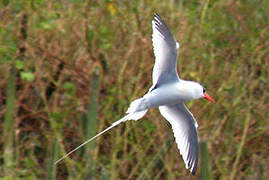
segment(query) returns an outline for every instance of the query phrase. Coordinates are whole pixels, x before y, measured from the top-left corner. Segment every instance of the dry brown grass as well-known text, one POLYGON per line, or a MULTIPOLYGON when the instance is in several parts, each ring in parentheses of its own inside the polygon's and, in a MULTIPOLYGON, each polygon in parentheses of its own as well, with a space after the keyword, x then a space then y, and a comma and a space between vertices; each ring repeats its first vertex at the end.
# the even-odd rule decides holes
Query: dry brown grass
MULTIPOLYGON (((19 3, 10 0, 6 6, 2 3, 0 11, 0 64, 0 102, 1 132, 4 133, 7 95, 6 90, 11 67, 16 67, 17 75, 16 98, 13 129, 14 134, 12 154, 14 159, 12 166, 7 166, 2 155, 1 160, 1 175, 11 179, 41 179, 54 173, 48 167, 54 151, 52 147, 55 141, 59 151, 58 157, 78 145, 85 139, 83 131, 82 117, 87 113, 87 106, 90 102, 92 74, 96 66, 100 67, 100 86, 98 131, 100 131, 124 115, 125 111, 132 100, 143 95, 151 85, 151 73, 154 62, 151 41, 151 20, 154 12, 158 12, 165 20, 181 44, 178 67, 181 77, 201 82, 216 101, 214 105, 202 100, 187 103, 199 123, 199 132, 200 140, 205 140, 208 145, 213 179, 268 179, 269 117, 268 113, 269 103, 268 71, 269 63, 269 35, 268 31, 269 5, 267 1, 252 2, 210 1, 206 10, 204 1, 161 1, 157 0, 133 1, 49 1, 41 0, 37 2, 23 1, 19 3), (17 64, 23 62, 22 68, 17 64), (25 78, 22 72, 28 73, 25 78), (203 22, 200 18, 204 14, 203 22)), ((140 121, 123 124, 96 140, 97 145, 90 153, 95 167, 91 175, 99 179, 199 179, 200 174, 193 176, 186 170, 175 144, 167 145, 172 134, 170 127, 157 110, 153 109, 140 121)), ((56 179, 86 179, 88 171, 83 154, 86 147, 57 166, 56 179)), ((6 136, 1 136, 1 152, 5 150, 6 136)))

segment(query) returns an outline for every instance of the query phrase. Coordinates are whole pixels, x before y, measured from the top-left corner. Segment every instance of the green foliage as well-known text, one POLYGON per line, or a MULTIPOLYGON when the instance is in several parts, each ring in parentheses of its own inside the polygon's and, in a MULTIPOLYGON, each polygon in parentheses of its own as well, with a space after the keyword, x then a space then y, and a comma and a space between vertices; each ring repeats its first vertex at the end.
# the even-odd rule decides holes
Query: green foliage
POLYGON ((33 73, 29 71, 24 71, 20 72, 20 76, 22 80, 23 79, 29 82, 33 81, 35 77, 33 73))
POLYGON ((211 174, 210 160, 209 155, 210 157, 208 150, 207 143, 206 141, 202 141, 201 143, 200 141, 200 151, 201 167, 201 179, 204 180, 210 180, 212 179, 211 174))
POLYGON ((3 136, 5 139, 3 149, 3 153, 4 163, 3 161, 4 173, 6 175, 13 175, 12 170, 13 172, 13 168, 16 163, 15 157, 14 138, 15 131, 14 130, 14 125, 15 119, 14 121, 16 98, 15 94, 16 86, 16 72, 14 68, 12 67, 10 71, 10 73, 6 90, 6 95, 7 99, 6 104, 6 110, 4 118, 3 132, 3 136))
POLYGON ((3 0, 2 2, 4 6, 7 6, 9 4, 9 0, 3 0))
POLYGON ((1 3, 0 34, 0 82, 1 96, 0 127, 2 128, 1 153, 5 154, 7 142, 14 142, 10 148, 15 164, 6 156, 2 155, 0 163, 0 176, 6 179, 42 179, 46 178, 65 179, 83 179, 89 170, 87 164, 94 164, 93 176, 97 179, 199 179, 204 166, 206 156, 210 157, 210 173, 212 179, 268 179, 269 97, 268 79, 269 75, 269 33, 268 29, 269 11, 269 1, 222 1, 210 0, 170 1, 152 0, 121 1, 115 0, 87 1, 82 0, 56 1, 39 0, 35 1, 24 1, 6 0, 1 3), (122 124, 61 162, 57 167, 52 164, 56 157, 69 151, 86 139, 123 116, 130 102, 136 98, 143 96, 151 85, 151 74, 154 61, 151 39, 151 22, 154 12, 160 13, 181 45, 178 63, 179 74, 184 79, 199 81, 206 86, 208 93, 217 100, 212 104, 203 100, 193 101, 187 104, 197 120, 200 140, 207 140, 207 154, 200 159, 197 175, 193 176, 187 171, 173 139, 168 140, 172 135, 171 128, 157 110, 153 109, 141 120, 122 124), (94 84, 95 67, 99 67, 98 78, 99 83, 94 84), (12 162, 11 173, 5 173, 6 162, 12 162), (23 19, 25 13, 28 17, 26 25, 23 19), (28 34, 23 38, 23 31, 28 34), (13 126, 13 131, 6 128, 13 126))
MULTIPOLYGON (((100 85, 99 68, 97 66, 94 70, 92 77, 91 86, 90 91, 91 89, 90 101, 87 108, 87 112, 85 115, 83 126, 83 130, 85 135, 85 140, 86 140, 94 136, 99 132, 97 132, 98 126, 98 111, 99 103, 98 101, 99 97, 100 85)), ((96 146, 95 142, 94 142, 85 146, 84 158, 86 159, 86 167, 85 178, 83 179, 87 179, 90 177, 96 176, 96 164, 94 161, 97 159, 93 156, 96 156, 96 146)))
POLYGON ((51 152, 48 157, 50 157, 49 162, 46 164, 48 165, 47 168, 47 172, 46 179, 49 180, 55 180, 56 178, 56 165, 55 167, 54 163, 57 159, 56 160, 56 156, 58 153, 58 148, 59 150, 58 145, 59 147, 58 142, 56 138, 54 138, 53 143, 51 152))
POLYGON ((20 70, 24 69, 25 66, 25 62, 24 62, 20 60, 16 60, 15 65, 15 67, 19 70, 20 70))

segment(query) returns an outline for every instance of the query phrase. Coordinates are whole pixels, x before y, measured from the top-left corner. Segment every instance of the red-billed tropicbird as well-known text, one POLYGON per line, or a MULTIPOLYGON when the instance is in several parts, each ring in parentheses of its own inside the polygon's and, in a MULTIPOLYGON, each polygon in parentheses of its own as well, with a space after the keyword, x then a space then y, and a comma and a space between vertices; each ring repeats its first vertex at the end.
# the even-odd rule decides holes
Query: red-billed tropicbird
POLYGON ((153 47, 155 58, 155 63, 152 75, 153 84, 149 90, 144 96, 133 101, 130 105, 127 111, 127 115, 112 124, 111 126, 99 133, 68 153, 54 163, 56 164, 63 159, 78 149, 96 138, 117 125, 128 120, 136 120, 140 119, 145 115, 149 108, 158 107, 162 116, 171 124, 172 128, 178 148, 187 168, 194 174, 195 174, 198 162, 198 146, 197 123, 194 117, 184 104, 184 102, 194 99, 204 98, 214 103, 214 100, 206 92, 205 88, 197 82, 183 80, 179 78, 177 71, 177 60, 179 45, 179 43, 175 41, 174 37, 165 23, 158 14, 154 14, 154 18, 152 21, 152 26, 153 32, 152 37, 153 47))

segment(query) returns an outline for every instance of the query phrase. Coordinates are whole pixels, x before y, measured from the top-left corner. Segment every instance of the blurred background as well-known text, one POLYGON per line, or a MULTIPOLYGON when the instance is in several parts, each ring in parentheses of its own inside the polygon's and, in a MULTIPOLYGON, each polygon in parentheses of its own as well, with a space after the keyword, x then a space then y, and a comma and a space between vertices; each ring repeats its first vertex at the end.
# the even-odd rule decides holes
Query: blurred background
POLYGON ((269 179, 269 85, 268 81, 269 69, 269 0, 172 0, 168 1, 154 0, 51 0, 2 0, 0 6, 0 128, 1 135, 0 144, 0 179, 151 179, 224 179, 269 179), (199 123, 200 157, 197 173, 194 177, 186 169, 175 143, 170 125, 160 114, 157 108, 150 110, 144 118, 136 122, 130 121, 120 125, 93 142, 80 149, 55 166, 54 162, 63 155, 117 120, 123 117, 131 101, 144 95, 151 86, 151 74, 154 63, 151 38, 151 21, 156 11, 163 18, 181 45, 179 53, 178 68, 180 76, 184 79, 198 81, 206 87, 209 94, 216 100, 215 104, 202 100, 191 101, 187 104, 199 123))

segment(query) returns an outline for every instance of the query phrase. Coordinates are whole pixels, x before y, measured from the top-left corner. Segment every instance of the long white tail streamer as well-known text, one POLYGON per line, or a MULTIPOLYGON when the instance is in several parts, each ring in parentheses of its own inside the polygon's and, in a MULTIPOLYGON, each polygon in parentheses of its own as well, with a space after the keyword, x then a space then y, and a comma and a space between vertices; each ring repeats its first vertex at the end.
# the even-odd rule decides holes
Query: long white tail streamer
POLYGON ((99 136, 108 131, 122 122, 126 121, 128 119, 128 115, 130 114, 127 115, 121 119, 115 122, 110 126, 96 135, 91 138, 87 140, 83 143, 78 146, 66 154, 56 161, 55 161, 54 165, 55 165, 67 157, 74 152, 88 143, 95 139, 99 136))
POLYGON ((85 145, 98 137, 104 133, 108 131, 114 127, 125 121, 133 119, 133 120, 137 120, 141 118, 146 114, 147 110, 146 108, 146 110, 138 112, 132 113, 133 114, 128 114, 119 120, 115 122, 110 126, 104 130, 93 137, 87 140, 83 143, 78 146, 66 154, 56 161, 55 161, 54 165, 55 165, 64 159, 77 150, 85 145))

